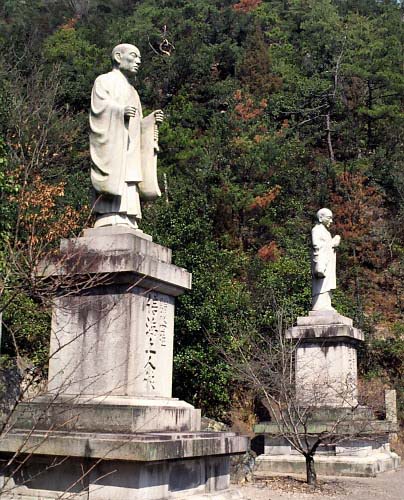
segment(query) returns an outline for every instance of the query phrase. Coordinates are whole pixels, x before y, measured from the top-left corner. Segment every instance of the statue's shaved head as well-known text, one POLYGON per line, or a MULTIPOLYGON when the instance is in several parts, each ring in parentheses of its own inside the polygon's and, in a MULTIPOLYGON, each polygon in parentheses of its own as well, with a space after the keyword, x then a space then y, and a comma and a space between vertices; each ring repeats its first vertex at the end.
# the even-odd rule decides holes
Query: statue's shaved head
POLYGON ((321 208, 316 214, 316 216, 319 222, 320 222, 326 217, 333 217, 332 211, 331 210, 326 208, 321 208))
POLYGON ((124 54, 130 51, 134 52, 140 56, 140 52, 138 48, 132 44, 122 43, 123 44, 119 44, 113 48, 111 55, 112 61, 114 65, 119 63, 119 61, 117 61, 117 54, 123 55, 124 54))

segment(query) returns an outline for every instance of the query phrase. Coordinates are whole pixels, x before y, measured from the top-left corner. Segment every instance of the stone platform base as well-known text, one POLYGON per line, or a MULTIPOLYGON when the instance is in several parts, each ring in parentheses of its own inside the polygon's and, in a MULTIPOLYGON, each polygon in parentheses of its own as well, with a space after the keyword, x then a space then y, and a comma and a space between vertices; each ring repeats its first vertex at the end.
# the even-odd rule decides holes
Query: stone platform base
POLYGON ((0 495, 2 499, 37 500, 60 498, 63 492, 63 498, 86 500, 162 500, 191 498, 195 500, 231 500, 243 497, 229 491, 230 479, 230 455, 246 452, 249 439, 231 433, 201 432, 179 433, 102 434, 69 432, 35 431, 27 438, 27 433, 14 429, 0 441, 0 461, 4 464, 9 461, 1 479, 3 484, 0 495))
POLYGON ((12 416, 9 425, 17 429, 55 430, 79 432, 110 433, 171 432, 181 432, 196 431, 200 429, 201 421, 200 410, 185 402, 174 398, 142 398, 115 396, 99 396, 87 397, 68 395, 53 397, 49 395, 37 397, 35 401, 19 404, 12 416))
POLYGON ((212 500, 234 500, 243 498, 238 493, 229 490, 229 460, 221 457, 206 457, 188 460, 162 461, 151 463, 142 463, 119 461, 86 461, 69 458, 63 462, 61 457, 57 457, 60 463, 56 466, 52 465, 54 460, 47 457, 36 456, 24 468, 13 475, 9 481, 5 479, 1 499, 36 500, 64 498, 79 500, 154 500, 173 499, 212 500))
MULTIPOLYGON (((315 456, 315 469, 318 476, 340 476, 363 477, 373 477, 380 473, 395 470, 400 466, 400 457, 396 454, 392 452, 383 452, 365 456, 327 456, 321 455, 315 456)), ((260 455, 256 460, 256 467, 254 472, 254 476, 259 477, 281 474, 288 474, 305 475, 306 471, 305 458, 300 455, 260 455)))
MULTIPOLYGON (((193 500, 244 500, 245 497, 240 493, 235 491, 224 491, 226 492, 208 494, 196 495, 192 495, 191 498, 193 500)), ((50 498, 56 499, 61 497, 59 495, 54 497, 44 496, 42 491, 38 491, 38 495, 36 496, 20 494, 16 495, 5 494, 0 497, 4 500, 44 500, 50 498)), ((87 493, 81 496, 79 495, 65 495, 62 497, 71 500, 75 499, 80 500, 88 500, 89 497, 87 493)), ((173 500, 177 499, 182 500, 188 498, 188 493, 184 496, 170 496, 169 498, 173 500)), ((147 500, 149 500, 149 497, 138 497, 147 500)), ((122 498, 120 497, 112 497, 115 499, 122 498)))

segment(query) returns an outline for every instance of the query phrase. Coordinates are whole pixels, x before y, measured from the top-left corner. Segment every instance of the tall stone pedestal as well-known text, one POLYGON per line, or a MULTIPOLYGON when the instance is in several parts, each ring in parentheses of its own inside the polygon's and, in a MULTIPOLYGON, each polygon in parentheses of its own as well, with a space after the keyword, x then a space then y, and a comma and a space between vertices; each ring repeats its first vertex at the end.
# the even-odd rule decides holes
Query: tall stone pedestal
POLYGON ((229 466, 231 454, 244 453, 248 446, 247 438, 230 433, 200 432, 200 411, 189 404, 172 397, 172 376, 175 297, 191 289, 191 274, 171 264, 171 250, 152 243, 151 238, 141 232, 119 227, 85 229, 83 237, 61 242, 61 257, 44 265, 40 273, 50 280, 60 280, 59 293, 53 310, 49 369, 48 392, 31 403, 20 403, 8 424, 8 431, 0 443, 0 458, 10 462, 3 473, 3 498, 20 498, 29 499, 56 498, 65 491, 88 500, 158 500, 180 498, 204 498, 225 499, 236 498, 229 490, 229 466))
POLYGON ((296 340, 296 362, 295 367, 296 393, 300 405, 323 407, 353 407, 357 405, 357 345, 364 340, 363 333, 354 327, 351 319, 333 312, 310 311, 309 316, 298 318, 297 325, 287 332, 286 337, 296 340))
MULTIPOLYGON (((390 451, 389 435, 397 431, 397 423, 391 420, 379 420, 370 408, 358 406, 357 381, 357 347, 364 339, 361 331, 353 327, 352 320, 341 315, 334 311, 311 311, 307 317, 298 318, 297 325, 287 332, 286 337, 296 341, 295 358, 295 374, 296 394, 294 406, 299 415, 304 415, 302 419, 294 418, 296 431, 294 435, 300 435, 301 439, 313 443, 321 436, 323 440, 314 457, 317 474, 322 475, 371 476, 378 473, 397 468, 400 463, 400 458, 390 451)), ((258 457, 256 463, 256 474, 296 473, 305 474, 306 467, 304 457, 292 447, 287 438, 288 430, 278 425, 275 421, 261 423, 255 426, 255 433, 264 434, 265 444, 264 454, 258 457)))

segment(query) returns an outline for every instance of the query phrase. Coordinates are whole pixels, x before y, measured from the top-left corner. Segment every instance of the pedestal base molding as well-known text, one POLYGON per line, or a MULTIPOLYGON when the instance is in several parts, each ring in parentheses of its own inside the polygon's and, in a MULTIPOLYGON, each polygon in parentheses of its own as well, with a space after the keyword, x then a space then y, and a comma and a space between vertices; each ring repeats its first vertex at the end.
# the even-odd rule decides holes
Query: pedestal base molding
MULTIPOLYGON (((398 455, 392 452, 376 452, 372 454, 364 457, 360 456, 315 456, 315 469, 318 476, 336 476, 359 477, 373 477, 380 473, 395 470, 400 466, 401 459, 398 455)), ((256 468, 253 476, 258 478, 270 475, 285 474, 306 475, 306 466, 304 457, 300 455, 260 455, 256 460, 256 468)))

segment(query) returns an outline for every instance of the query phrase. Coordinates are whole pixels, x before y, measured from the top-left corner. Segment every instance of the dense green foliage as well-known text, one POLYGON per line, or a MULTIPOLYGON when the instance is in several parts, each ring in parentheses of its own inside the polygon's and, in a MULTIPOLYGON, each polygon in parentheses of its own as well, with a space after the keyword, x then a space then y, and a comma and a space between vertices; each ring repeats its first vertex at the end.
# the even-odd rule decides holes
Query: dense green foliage
POLYGON ((119 42, 134 42, 142 52, 142 68, 135 84, 146 110, 164 108, 167 118, 160 131, 160 185, 166 187, 160 200, 144 209, 143 229, 154 236, 154 241, 172 247, 175 263, 193 272, 193 291, 179 299, 176 319, 175 394, 220 417, 230 409, 237 390, 230 368, 222 360, 221 351, 236 349, 238 342, 256 333, 271 335, 276 325, 275 311, 281 311, 287 324, 310 308, 309 234, 315 212, 324 204, 334 209, 337 231, 344 238, 339 257, 340 279, 335 301, 339 311, 351 315, 369 334, 369 344, 363 356, 363 372, 396 384, 404 353, 402 343, 404 181, 402 154, 403 39, 402 8, 396 1, 288 0, 127 0, 70 2, 66 0, 0 1, 1 86, 0 95, 1 286, 6 336, 5 347, 11 355, 15 349, 11 337, 21 344, 22 353, 37 363, 43 362, 48 320, 44 298, 27 284, 28 268, 14 265, 19 251, 34 257, 23 264, 30 267, 45 247, 53 248, 59 238, 78 231, 88 216, 89 168, 87 117, 91 87, 95 76, 108 70, 110 49, 119 42), (10 293, 17 289, 19 294, 10 309, 10 293), (21 208, 21 199, 29 201, 21 208))

